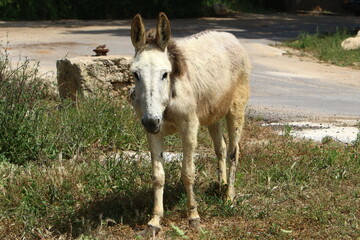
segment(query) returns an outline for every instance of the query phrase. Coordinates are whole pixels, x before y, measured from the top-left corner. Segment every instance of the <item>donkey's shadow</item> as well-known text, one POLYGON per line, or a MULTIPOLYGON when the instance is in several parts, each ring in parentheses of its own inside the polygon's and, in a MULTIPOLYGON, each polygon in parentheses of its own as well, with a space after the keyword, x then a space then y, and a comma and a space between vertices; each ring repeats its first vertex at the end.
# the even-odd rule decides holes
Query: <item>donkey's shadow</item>
MULTIPOLYGON (((56 223, 52 230, 55 233, 62 235, 67 235, 68 237, 77 238, 83 234, 89 234, 98 228, 103 225, 108 226, 119 224, 129 225, 133 229, 138 230, 139 227, 147 223, 148 219, 152 212, 153 200, 153 188, 145 187, 137 191, 130 193, 116 193, 110 194, 99 200, 92 201, 82 207, 69 219, 63 219, 56 223)), ((170 210, 181 201, 184 196, 184 188, 180 180, 179 182, 166 184, 164 195, 164 204, 165 208, 170 210)))

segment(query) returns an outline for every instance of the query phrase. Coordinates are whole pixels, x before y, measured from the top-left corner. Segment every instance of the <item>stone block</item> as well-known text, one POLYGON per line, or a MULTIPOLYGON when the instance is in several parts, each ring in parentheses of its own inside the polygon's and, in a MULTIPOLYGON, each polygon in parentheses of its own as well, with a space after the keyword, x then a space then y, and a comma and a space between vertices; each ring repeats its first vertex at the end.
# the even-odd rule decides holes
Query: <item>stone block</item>
POLYGON ((63 99, 68 99, 77 100, 77 96, 89 96, 104 93, 116 96, 127 97, 128 93, 134 82, 133 77, 129 70, 129 68, 133 57, 123 56, 102 56, 98 57, 90 56, 80 56, 82 57, 69 58, 65 58, 57 61, 56 65, 57 67, 57 79, 60 97, 63 99))

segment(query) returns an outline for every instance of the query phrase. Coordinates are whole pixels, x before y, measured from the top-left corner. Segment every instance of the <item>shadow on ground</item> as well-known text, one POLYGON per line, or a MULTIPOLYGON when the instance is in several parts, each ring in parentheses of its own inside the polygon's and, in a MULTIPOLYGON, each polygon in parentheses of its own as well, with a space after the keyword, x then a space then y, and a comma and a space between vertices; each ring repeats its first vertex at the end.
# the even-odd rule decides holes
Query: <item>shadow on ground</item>
MULTIPOLYGON (((52 231, 60 235, 65 235, 77 238, 84 234, 89 234, 94 230, 100 227, 101 225, 110 226, 118 224, 127 225, 134 229, 138 229, 150 220, 149 216, 151 216, 153 204, 153 189, 144 187, 138 191, 134 191, 133 193, 116 193, 108 195, 100 200, 92 201, 82 207, 69 219, 61 219, 54 227, 52 231)), ((181 200, 184 195, 184 190, 180 181, 177 184, 173 185, 166 184, 164 191, 164 203, 165 209, 173 209, 181 200)))
MULTIPOLYGON (((360 17, 352 16, 330 16, 322 15, 318 16, 306 15, 298 15, 276 14, 267 15, 259 14, 240 14, 240 15, 228 18, 209 18, 187 19, 170 19, 172 26, 172 33, 175 38, 179 38, 193 34, 205 30, 218 30, 231 32, 239 38, 256 39, 266 39, 272 41, 282 41, 296 37, 301 32, 331 32, 336 30, 336 28, 347 28, 352 29, 360 26, 360 17)), ((26 22, 6 22, 0 23, 0 26, 4 28, 9 27, 32 27, 36 28, 43 27, 66 27, 68 34, 108 34, 116 36, 130 36, 130 24, 131 20, 105 21, 86 21, 66 20, 64 21, 26 22), (85 28, 92 26, 101 26, 105 29, 94 30, 85 28), (114 29, 108 29, 109 26, 117 26, 120 28, 114 29), (71 29, 77 27, 76 31, 71 29), (83 30, 78 28, 84 28, 83 30)), ((144 21, 147 29, 155 26, 157 20, 151 19, 145 19, 144 21)))

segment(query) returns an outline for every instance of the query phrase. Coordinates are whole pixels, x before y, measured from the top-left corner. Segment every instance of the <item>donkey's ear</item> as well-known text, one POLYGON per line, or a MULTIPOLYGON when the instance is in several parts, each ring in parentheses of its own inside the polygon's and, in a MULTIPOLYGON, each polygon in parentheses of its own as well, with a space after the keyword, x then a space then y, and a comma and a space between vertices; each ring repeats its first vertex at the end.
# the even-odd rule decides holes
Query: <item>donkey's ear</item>
POLYGON ((146 39, 145 36, 145 28, 140 14, 136 14, 132 21, 131 28, 131 37, 132 43, 135 48, 135 51, 138 52, 145 44, 146 39))
POLYGON ((165 14, 166 13, 160 12, 159 14, 156 32, 156 45, 161 49, 164 51, 169 43, 171 36, 170 22, 165 14))

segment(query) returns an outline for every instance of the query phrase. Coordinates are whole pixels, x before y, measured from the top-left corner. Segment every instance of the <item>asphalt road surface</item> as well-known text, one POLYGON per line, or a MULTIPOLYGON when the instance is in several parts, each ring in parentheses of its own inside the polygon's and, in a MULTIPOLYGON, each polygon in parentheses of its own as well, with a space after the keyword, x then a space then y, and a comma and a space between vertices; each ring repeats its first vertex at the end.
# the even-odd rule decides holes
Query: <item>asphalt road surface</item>
MULTIPOLYGON (((249 54, 253 67, 251 82, 252 95, 249 104, 249 113, 255 115, 276 120, 292 120, 304 118, 360 119, 360 70, 319 63, 314 60, 285 55, 283 50, 269 45, 289 39, 294 39, 301 31, 316 32, 330 32, 338 28, 360 26, 360 17, 346 16, 265 15, 255 14, 244 14, 236 17, 226 18, 178 19, 171 21, 173 38, 181 38, 205 30, 214 30, 227 31, 233 33, 245 47, 249 54)), ((53 22, 0 22, 0 44, 7 49, 13 62, 26 55, 30 60, 40 61, 40 70, 54 80, 56 76, 56 60, 62 58, 93 54, 92 49, 101 44, 106 44, 110 50, 109 55, 133 55, 134 51, 130 39, 130 20, 108 21, 85 21, 65 20, 53 22)), ((147 27, 155 26, 155 20, 144 20, 147 27)))

